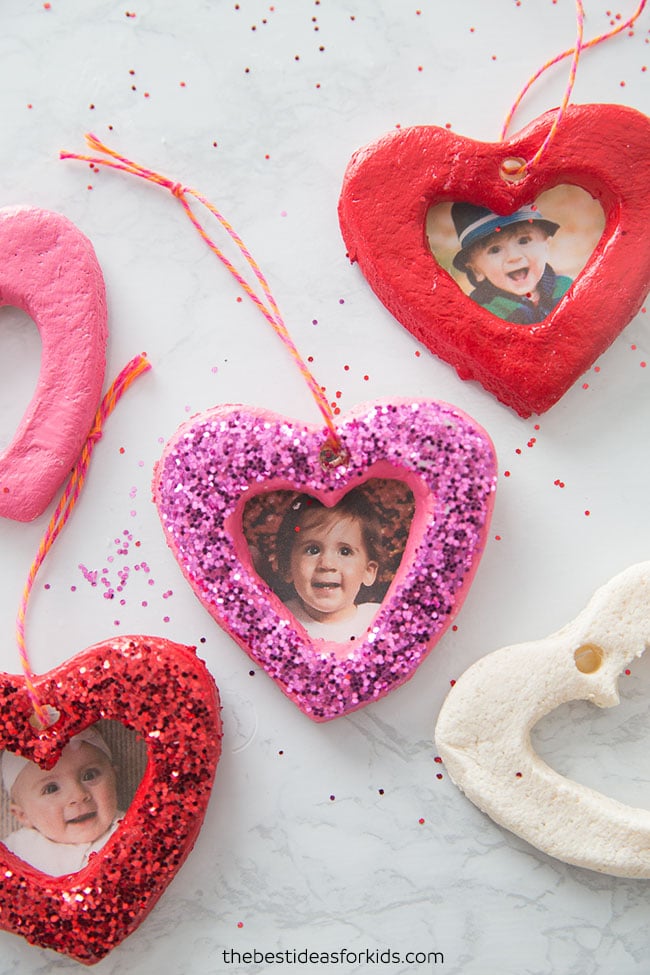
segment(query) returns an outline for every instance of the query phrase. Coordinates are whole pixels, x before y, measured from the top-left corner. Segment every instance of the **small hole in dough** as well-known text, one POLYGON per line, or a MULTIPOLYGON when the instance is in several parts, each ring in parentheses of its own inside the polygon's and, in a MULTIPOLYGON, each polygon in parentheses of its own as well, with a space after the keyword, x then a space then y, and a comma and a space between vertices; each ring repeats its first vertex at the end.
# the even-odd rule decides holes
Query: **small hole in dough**
POLYGON ((502 179, 507 182, 520 182, 527 174, 526 163, 525 159, 510 157, 503 160, 500 165, 500 174, 502 179))
POLYGON ((577 669, 582 673, 589 674, 596 672, 601 667, 603 660, 603 652, 601 648, 593 644, 585 644, 577 649, 574 654, 574 658, 577 669))

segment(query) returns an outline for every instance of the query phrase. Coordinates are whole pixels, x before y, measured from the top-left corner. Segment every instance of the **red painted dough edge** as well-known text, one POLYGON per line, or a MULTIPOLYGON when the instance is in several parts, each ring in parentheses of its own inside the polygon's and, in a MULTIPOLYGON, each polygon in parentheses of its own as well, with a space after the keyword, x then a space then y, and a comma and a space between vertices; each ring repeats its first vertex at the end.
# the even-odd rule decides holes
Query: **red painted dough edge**
POLYGON ((375 293, 397 320, 434 353, 454 366, 462 379, 477 379, 489 392, 523 416, 547 411, 605 350, 638 311, 650 287, 650 197, 647 191, 647 161, 650 156, 650 120, 635 110, 615 105, 570 106, 545 157, 521 182, 509 183, 500 176, 500 164, 506 157, 531 158, 546 135, 557 113, 546 113, 505 143, 481 143, 429 125, 396 131, 355 153, 347 167, 339 204, 340 225, 351 261, 356 261, 375 293), (505 215, 536 199, 540 193, 562 183, 580 186, 600 202, 606 217, 606 228, 590 259, 565 296, 542 324, 525 326, 503 322, 474 303, 436 262, 426 240, 425 220, 429 207, 449 200, 486 206, 505 215))

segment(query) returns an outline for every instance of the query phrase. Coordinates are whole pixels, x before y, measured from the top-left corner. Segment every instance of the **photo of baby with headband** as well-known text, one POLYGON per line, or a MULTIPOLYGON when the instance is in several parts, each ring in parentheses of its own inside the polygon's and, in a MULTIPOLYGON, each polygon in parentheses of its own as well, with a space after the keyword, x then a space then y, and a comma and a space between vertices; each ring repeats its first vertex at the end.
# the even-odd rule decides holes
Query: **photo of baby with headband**
POLYGON ((125 813, 119 808, 118 795, 119 791, 118 772, 110 747, 96 726, 90 726, 70 739, 55 766, 48 770, 23 757, 8 751, 2 752, 1 763, 2 782, 14 823, 19 825, 2 840, 8 850, 41 872, 54 877, 79 871, 89 863, 91 855, 100 851, 117 829, 125 813))

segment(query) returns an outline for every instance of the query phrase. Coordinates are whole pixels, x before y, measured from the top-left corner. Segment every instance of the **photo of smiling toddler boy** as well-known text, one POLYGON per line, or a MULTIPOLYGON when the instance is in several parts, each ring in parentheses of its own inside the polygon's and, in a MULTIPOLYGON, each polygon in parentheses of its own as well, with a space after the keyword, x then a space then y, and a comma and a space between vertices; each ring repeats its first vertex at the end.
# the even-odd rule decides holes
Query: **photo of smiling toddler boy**
POLYGON ((117 776, 110 750, 99 732, 92 726, 72 738, 65 747, 58 762, 52 769, 46 770, 25 758, 6 751, 2 755, 2 781, 10 800, 11 813, 20 826, 2 841, 9 850, 40 871, 51 876, 60 876, 78 871, 87 865, 91 854, 100 851, 117 828, 124 813, 118 811, 117 776))
POLYGON ((469 295, 472 299, 497 317, 515 324, 529 325, 543 322, 572 284, 572 278, 556 274, 549 261, 549 241, 559 229, 559 224, 545 219, 535 206, 524 206, 508 216, 499 216, 486 208, 465 203, 454 203, 451 208, 451 216, 461 246, 452 263, 455 267, 466 274, 474 289, 469 295))
POLYGON ((301 495, 291 503, 278 532, 277 541, 278 568, 282 579, 293 587, 293 595, 285 601, 286 607, 312 637, 337 643, 345 643, 362 638, 380 607, 380 603, 370 601, 370 591, 378 575, 381 529, 372 505, 361 491, 355 489, 349 492, 336 506, 329 508, 307 495, 301 495))

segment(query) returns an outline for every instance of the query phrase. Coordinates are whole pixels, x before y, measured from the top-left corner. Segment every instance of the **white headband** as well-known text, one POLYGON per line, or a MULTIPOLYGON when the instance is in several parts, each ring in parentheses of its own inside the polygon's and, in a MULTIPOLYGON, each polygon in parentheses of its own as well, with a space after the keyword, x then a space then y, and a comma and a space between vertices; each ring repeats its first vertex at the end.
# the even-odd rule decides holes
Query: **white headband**
MULTIPOLYGON (((10 795, 17 778, 26 766, 32 764, 30 760, 6 750, 2 754, 2 779, 5 790, 10 795)), ((101 735, 94 726, 90 726, 71 738, 64 750, 69 747, 78 748, 82 743, 86 743, 99 749, 103 752, 112 760, 111 751, 101 735)))

